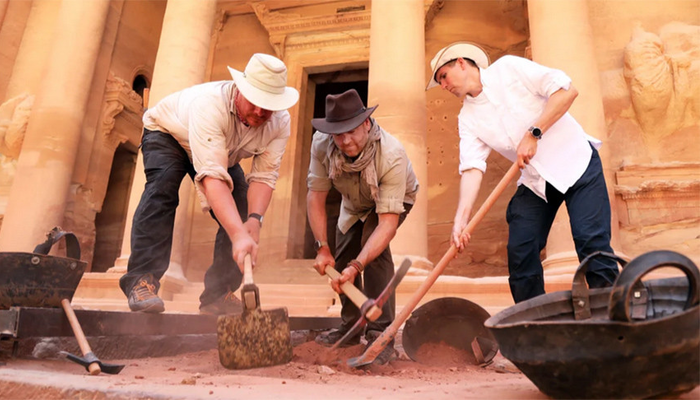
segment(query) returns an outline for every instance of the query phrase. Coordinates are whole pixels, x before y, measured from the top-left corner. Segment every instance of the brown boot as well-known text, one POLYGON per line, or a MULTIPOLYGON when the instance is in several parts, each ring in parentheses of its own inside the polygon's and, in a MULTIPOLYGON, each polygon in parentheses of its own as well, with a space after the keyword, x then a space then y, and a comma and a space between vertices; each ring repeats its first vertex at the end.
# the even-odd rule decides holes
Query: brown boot
POLYGON ((215 301, 206 305, 200 305, 199 310, 199 314, 214 315, 241 314, 243 309, 241 301, 236 297, 232 291, 228 291, 227 293, 215 301))
POLYGON ((154 280, 152 275, 148 274, 138 281, 138 282, 132 289, 128 297, 128 304, 131 310, 149 313, 161 313, 165 310, 163 301, 156 295, 154 280))

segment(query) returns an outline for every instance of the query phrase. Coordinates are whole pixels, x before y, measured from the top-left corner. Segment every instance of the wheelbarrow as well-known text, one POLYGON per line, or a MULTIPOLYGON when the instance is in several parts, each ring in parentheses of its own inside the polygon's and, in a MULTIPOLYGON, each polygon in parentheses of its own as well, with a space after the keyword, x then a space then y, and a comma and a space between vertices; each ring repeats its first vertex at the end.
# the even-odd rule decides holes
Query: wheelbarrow
POLYGON ((0 310, 5 310, 17 307, 63 308, 83 355, 79 357, 69 353, 62 352, 68 359, 83 366, 94 376, 102 372, 110 374, 118 374, 125 366, 101 362, 92 351, 70 303, 88 264, 80 259, 80 249, 79 242, 75 235, 56 227, 49 232, 46 241, 36 246, 32 253, 16 252, 0 252, 0 310), (66 241, 66 257, 49 256, 49 251, 62 237, 66 241))
POLYGON ((600 252, 591 255, 582 261, 575 274, 571 291, 561 291, 536 297, 507 308, 486 321, 485 325, 494 335, 504 356, 511 361, 546 395, 556 398, 643 398, 676 395, 693 390, 700 382, 700 311, 698 285, 700 274, 695 264, 685 256, 671 251, 654 251, 639 256, 628 263, 613 254, 600 252), (605 257, 614 259, 624 267, 612 287, 589 290, 585 283, 585 273, 591 258, 605 257), (641 280, 647 273, 660 267, 674 267, 680 269, 687 277, 641 280))

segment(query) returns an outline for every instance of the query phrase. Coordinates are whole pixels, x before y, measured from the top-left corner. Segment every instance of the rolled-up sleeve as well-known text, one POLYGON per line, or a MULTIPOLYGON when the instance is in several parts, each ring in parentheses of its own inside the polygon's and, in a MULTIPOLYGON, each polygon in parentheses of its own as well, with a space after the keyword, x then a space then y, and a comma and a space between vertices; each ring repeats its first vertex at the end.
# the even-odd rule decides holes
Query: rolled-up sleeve
POLYGON ((311 149, 310 163, 307 178, 307 186, 310 191, 329 191, 332 187, 332 182, 329 176, 327 166, 324 162, 327 156, 328 144, 328 139, 326 134, 317 131, 313 138, 311 149))
POLYGON ((406 192, 406 188, 408 161, 405 153, 394 157, 387 172, 383 175, 378 183, 378 199, 376 203, 376 213, 379 214, 389 213, 394 214, 402 214, 405 210, 403 205, 406 192))
POLYGON ((531 92, 547 98, 560 89, 568 90, 571 84, 571 79, 567 74, 560 70, 543 66, 530 60, 524 58, 511 56, 504 56, 506 64, 513 74, 519 77, 523 83, 531 92))
POLYGON ((467 118, 474 118, 463 108, 458 118, 459 124, 459 134, 460 138, 459 149, 459 175, 470 169, 475 168, 485 173, 487 166, 486 161, 492 149, 488 146, 475 135, 472 132, 467 118))
POLYGON ((233 190, 233 182, 227 171, 228 159, 228 152, 226 146, 226 140, 224 132, 224 124, 227 120, 227 111, 218 99, 201 96, 192 102, 189 109, 189 117, 188 136, 192 154, 192 159, 196 174, 194 180, 203 210, 209 210, 209 205, 205 198, 201 181, 206 177, 210 177, 222 180, 233 190))
POLYGON ((274 189, 275 189, 277 179, 279 178, 279 170, 281 162, 290 134, 290 122, 289 118, 285 118, 278 130, 279 136, 269 142, 264 151, 260 154, 253 156, 251 171, 246 177, 247 182, 255 181, 263 183, 274 189))

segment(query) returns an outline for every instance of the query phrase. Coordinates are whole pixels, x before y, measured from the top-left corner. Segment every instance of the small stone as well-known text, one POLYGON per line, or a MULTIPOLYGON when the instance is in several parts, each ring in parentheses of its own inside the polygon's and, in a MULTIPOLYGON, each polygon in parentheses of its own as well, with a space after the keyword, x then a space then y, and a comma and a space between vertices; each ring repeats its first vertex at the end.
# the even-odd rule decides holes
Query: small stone
POLYGON ((136 379, 145 379, 145 377, 140 375, 137 375, 133 377, 136 379))
POLYGON ((194 377, 187 377, 189 378, 184 378, 181 382, 181 384, 186 385, 196 385, 196 378, 194 377))
POLYGON ((286 385, 286 381, 282 381, 283 386, 285 383, 286 385))
POLYGON ((214 392, 210 390, 209 393, 209 395, 212 395, 214 392))
POLYGON ((324 365, 322 365, 318 367, 318 372, 322 374, 329 375, 335 374, 336 372, 336 371, 329 367, 324 365))
POLYGON ((171 367, 167 369, 169 370, 167 371, 176 371, 176 367, 171 367))

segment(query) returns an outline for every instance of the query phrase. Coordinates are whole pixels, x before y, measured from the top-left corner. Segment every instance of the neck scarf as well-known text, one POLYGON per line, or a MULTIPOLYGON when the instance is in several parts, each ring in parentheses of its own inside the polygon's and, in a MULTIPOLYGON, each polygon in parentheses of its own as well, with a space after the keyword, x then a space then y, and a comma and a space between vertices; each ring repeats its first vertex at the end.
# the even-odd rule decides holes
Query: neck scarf
POLYGON ((372 125, 369 131, 369 136, 367 144, 358 157, 353 161, 346 157, 335 144, 331 139, 329 148, 330 156, 329 179, 335 179, 344 172, 352 173, 356 172, 360 172, 362 180, 366 182, 370 187, 371 195, 374 201, 378 201, 378 185, 376 168, 375 163, 375 157, 381 134, 381 129, 372 118, 372 125))

